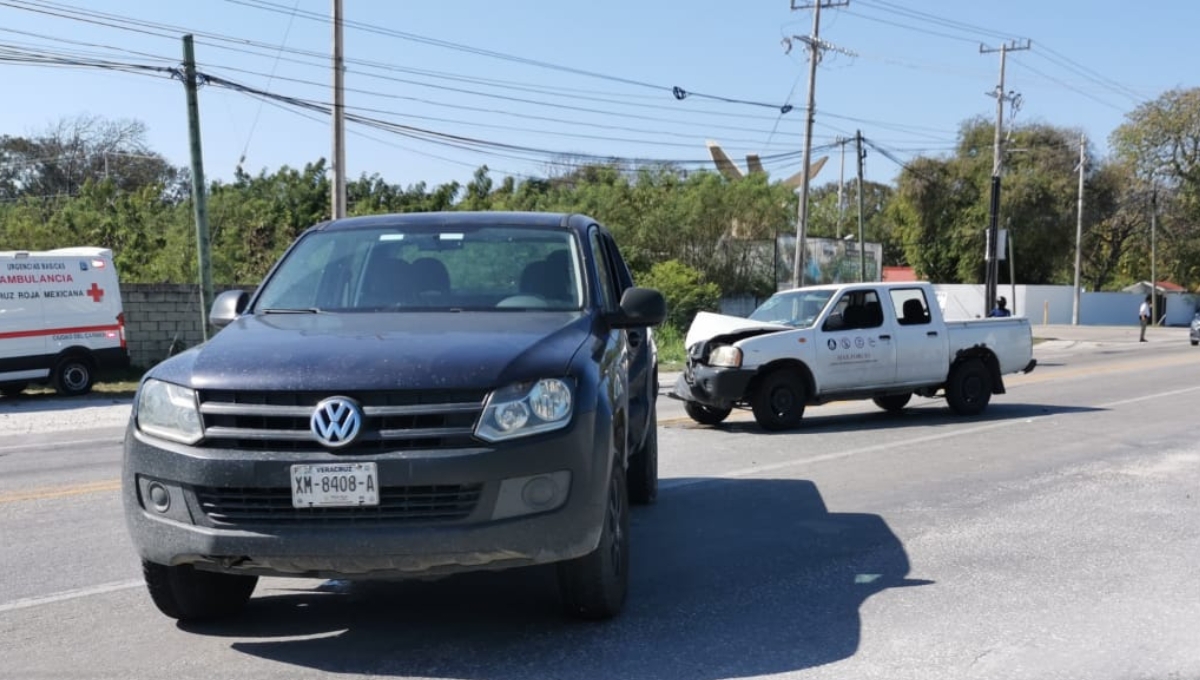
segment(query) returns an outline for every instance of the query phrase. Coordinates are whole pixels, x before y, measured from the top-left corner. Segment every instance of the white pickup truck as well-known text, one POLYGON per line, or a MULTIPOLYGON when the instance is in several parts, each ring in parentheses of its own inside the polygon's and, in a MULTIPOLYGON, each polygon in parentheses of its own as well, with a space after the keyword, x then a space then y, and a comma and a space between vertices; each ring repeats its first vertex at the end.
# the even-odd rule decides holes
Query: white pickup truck
POLYGON ((954 413, 973 416, 985 410, 992 395, 1005 393, 1002 375, 1033 370, 1031 327, 1027 318, 1014 317, 945 322, 931 286, 927 283, 903 282, 812 286, 780 292, 767 300, 747 318, 700 312, 693 322, 685 339, 687 366, 669 394, 684 401, 688 415, 697 422, 712 425, 722 422, 734 408, 750 408, 760 426, 769 430, 790 429, 801 421, 806 405, 852 399, 873 399, 878 406, 893 413, 903 409, 914 393, 926 397, 944 395, 954 413))

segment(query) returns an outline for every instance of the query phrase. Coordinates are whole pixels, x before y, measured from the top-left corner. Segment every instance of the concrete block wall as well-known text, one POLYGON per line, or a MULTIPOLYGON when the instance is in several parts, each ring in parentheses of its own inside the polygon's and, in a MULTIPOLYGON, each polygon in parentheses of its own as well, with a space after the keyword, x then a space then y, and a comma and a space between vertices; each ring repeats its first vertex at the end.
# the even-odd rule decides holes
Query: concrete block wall
MULTIPOLYGON (((137 367, 148 368, 179 352, 202 343, 204 338, 201 327, 200 298, 199 286, 195 284, 138 284, 122 283, 120 287, 126 324, 126 336, 132 364, 137 367)), ((252 291, 254 286, 217 286, 214 294, 234 288, 252 291)), ((209 328, 210 335, 217 329, 209 328)))

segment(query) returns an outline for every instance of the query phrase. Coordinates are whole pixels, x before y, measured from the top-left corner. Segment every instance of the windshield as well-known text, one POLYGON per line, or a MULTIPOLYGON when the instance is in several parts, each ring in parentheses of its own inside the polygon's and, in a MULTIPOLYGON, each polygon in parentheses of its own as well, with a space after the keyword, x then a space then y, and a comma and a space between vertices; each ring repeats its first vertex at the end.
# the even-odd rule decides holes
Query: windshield
POLYGON ((519 310, 538 309, 568 310, 581 309, 583 297, 576 242, 570 231, 504 226, 471 226, 437 225, 408 231, 397 229, 311 231, 290 252, 265 284, 256 305, 256 312, 422 310, 519 310))
POLYGON ((781 324, 799 328, 807 328, 813 325, 834 293, 830 290, 798 290, 778 293, 769 298, 752 313, 749 318, 758 321, 781 324))

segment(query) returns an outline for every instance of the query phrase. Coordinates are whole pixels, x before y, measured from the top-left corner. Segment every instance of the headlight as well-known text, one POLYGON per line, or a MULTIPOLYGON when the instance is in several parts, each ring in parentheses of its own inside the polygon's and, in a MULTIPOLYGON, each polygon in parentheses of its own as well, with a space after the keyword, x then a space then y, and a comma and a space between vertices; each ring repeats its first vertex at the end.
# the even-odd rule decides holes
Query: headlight
POLYGON ((718 347, 711 351, 708 362, 710 366, 716 367, 739 368, 742 362, 742 353, 739 348, 729 345, 718 347))
POLYGON ((140 430, 149 434, 185 444, 194 444, 204 436, 196 403, 195 392, 191 389, 153 379, 146 379, 139 392, 137 410, 137 425, 140 430))
POLYGON ((482 416, 476 429, 476 436, 486 441, 492 442, 560 429, 569 423, 573 407, 573 396, 571 386, 567 381, 560 379, 545 379, 535 382, 521 383, 497 390, 489 395, 482 416))

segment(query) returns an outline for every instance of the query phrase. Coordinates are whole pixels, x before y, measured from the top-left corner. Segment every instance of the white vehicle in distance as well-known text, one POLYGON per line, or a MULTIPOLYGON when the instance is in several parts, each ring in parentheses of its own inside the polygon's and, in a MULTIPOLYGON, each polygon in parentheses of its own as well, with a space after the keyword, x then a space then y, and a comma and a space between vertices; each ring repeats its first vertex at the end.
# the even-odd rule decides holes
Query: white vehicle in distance
POLYGON ((44 251, 0 251, 0 394, 11 397, 19 394, 31 383, 51 384, 59 394, 67 396, 81 395, 90 391, 99 372, 129 366, 123 309, 117 273, 111 250, 93 247, 76 247, 44 251))
POLYGON ((669 395, 684 400, 687 414, 698 423, 714 425, 723 421, 734 408, 749 408, 763 429, 782 430, 798 426, 807 405, 839 400, 870 399, 886 411, 901 412, 914 394, 927 397, 944 396, 954 413, 976 416, 986 408, 993 394, 1004 394, 1003 375, 1034 370, 1031 327, 1027 318, 1013 317, 948 322, 943 318, 932 287, 927 282, 843 284, 806 287, 780 292, 765 301, 748 319, 703 312, 694 319, 685 339, 688 364, 669 395))

